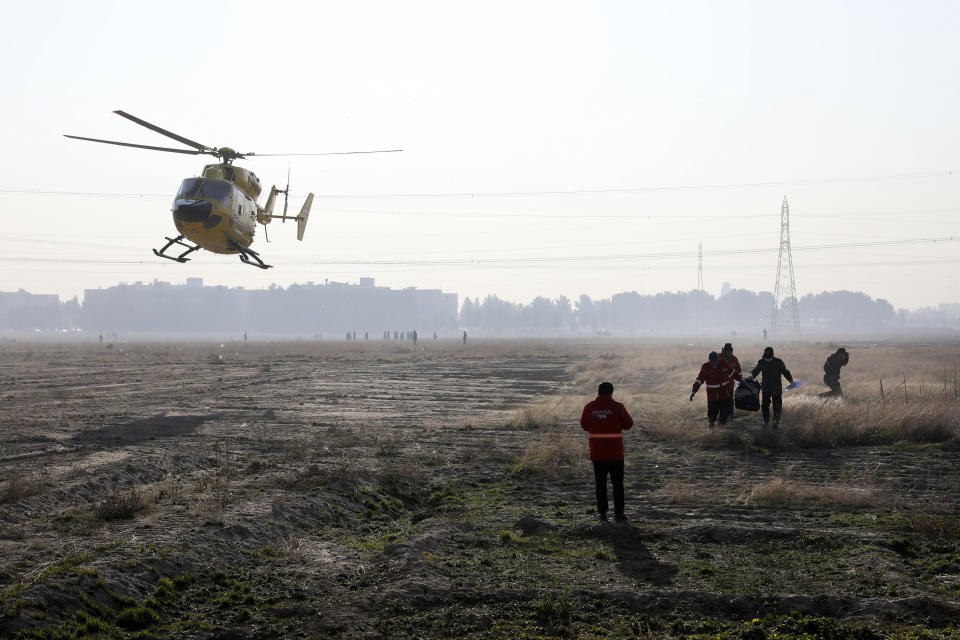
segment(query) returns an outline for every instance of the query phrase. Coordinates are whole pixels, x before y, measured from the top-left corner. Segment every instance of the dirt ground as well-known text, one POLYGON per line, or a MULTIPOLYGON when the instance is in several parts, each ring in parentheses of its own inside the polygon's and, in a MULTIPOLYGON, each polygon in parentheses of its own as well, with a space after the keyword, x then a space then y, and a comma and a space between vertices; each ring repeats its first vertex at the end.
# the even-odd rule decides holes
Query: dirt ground
MULTIPOLYGON (((641 346, 583 342, 492 341, 404 343, 362 342, 36 344, 0 342, 0 638, 258 638, 547 637, 937 639, 960 638, 960 408, 943 384, 938 431, 831 447, 803 445, 798 425, 786 424, 782 435, 762 431, 757 414, 743 414, 709 434, 699 403, 660 404, 664 380, 696 374, 641 346), (597 523, 585 438, 575 420, 603 374, 627 361, 632 383, 617 392, 640 423, 626 438, 628 524, 597 523)), ((816 402, 812 389, 785 401, 785 413, 816 402)))

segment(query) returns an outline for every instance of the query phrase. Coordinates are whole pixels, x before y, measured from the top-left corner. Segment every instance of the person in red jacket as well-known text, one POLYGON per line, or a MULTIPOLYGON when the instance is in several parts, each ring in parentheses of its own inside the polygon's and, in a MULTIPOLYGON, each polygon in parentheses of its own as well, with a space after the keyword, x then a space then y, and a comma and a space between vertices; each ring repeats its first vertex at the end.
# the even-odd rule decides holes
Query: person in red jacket
MULTIPOLYGON (((733 348, 732 343, 725 343, 720 353, 720 359, 724 361, 732 370, 731 376, 733 380, 742 380, 742 371, 741 366, 737 357, 733 355, 733 348)), ((734 400, 734 384, 731 379, 731 382, 725 389, 728 402, 725 419, 732 417, 735 409, 734 400)))
POLYGON ((726 418, 725 406, 729 403, 727 396, 727 388, 732 385, 733 371, 725 361, 720 359, 717 352, 710 352, 707 362, 703 364, 697 377, 692 386, 692 391, 690 395, 691 402, 701 385, 705 385, 707 390, 707 411, 710 428, 713 428, 718 419, 721 425, 725 424, 726 418))
POLYGON ((606 479, 609 472, 613 488, 615 516, 615 521, 626 521, 624 495, 624 454, 622 432, 630 429, 633 425, 633 420, 624 405, 612 399, 613 385, 607 381, 599 385, 597 398, 584 406, 580 420, 581 427, 589 433, 589 456, 594 468, 595 476, 597 508, 600 520, 607 521, 608 500, 606 479))

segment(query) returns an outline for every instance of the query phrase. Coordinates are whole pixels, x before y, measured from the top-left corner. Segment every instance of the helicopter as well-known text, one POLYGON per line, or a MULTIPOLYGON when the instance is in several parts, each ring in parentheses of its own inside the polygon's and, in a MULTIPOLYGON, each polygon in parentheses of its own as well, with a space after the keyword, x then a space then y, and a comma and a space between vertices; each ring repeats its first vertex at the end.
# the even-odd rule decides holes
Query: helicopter
POLYGON ((264 206, 257 204, 262 189, 259 180, 253 171, 234 165, 235 160, 258 156, 338 155, 399 152, 401 149, 317 153, 267 154, 250 152, 240 153, 229 147, 209 147, 164 129, 121 110, 115 110, 116 114, 192 148, 183 149, 130 143, 64 134, 68 138, 121 146, 182 154, 215 156, 220 162, 203 166, 200 176, 184 179, 174 199, 172 213, 178 236, 166 237, 167 243, 159 250, 153 249, 154 255, 181 263, 189 261, 188 255, 201 249, 220 254, 238 254, 241 262, 263 269, 271 268, 252 247, 257 222, 264 226, 265 239, 269 242, 266 225, 275 219, 297 221, 297 241, 302 241, 314 196, 310 192, 297 216, 287 215, 287 202, 289 194, 289 169, 286 188, 282 189, 272 186, 264 206), (273 214, 276 199, 281 193, 284 197, 283 214, 273 214), (174 256, 166 253, 175 245, 174 256))

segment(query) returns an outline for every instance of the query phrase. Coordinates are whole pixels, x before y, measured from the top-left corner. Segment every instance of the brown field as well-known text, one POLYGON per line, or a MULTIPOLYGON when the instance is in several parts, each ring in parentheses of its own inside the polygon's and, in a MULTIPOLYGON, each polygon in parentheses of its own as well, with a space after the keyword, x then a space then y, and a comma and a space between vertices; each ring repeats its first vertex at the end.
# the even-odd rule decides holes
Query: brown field
MULTIPOLYGON (((468 345, 428 341, 420 346, 378 342, 48 344, 0 343, 0 638, 241 638, 566 637, 868 640, 886 638, 945 640, 960 637, 960 456, 959 346, 848 345, 852 360, 841 375, 846 400, 819 401, 823 361, 836 345, 788 345, 776 350, 804 387, 785 394, 782 430, 764 432, 758 414, 741 413, 723 429, 707 430, 704 393, 688 402, 690 383, 711 347, 620 342, 473 341, 468 345), (586 438, 576 422, 581 408, 607 378, 639 424, 625 439, 628 524, 599 524, 594 516, 586 438)), ((736 345, 745 370, 755 363, 763 345, 736 345)))

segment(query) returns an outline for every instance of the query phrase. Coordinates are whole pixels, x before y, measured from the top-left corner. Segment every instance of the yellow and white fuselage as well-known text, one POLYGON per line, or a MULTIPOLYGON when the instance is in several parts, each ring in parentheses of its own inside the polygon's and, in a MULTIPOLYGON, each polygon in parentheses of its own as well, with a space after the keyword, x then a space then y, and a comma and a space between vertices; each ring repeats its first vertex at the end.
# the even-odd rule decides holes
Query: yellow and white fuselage
POLYGON ((253 172, 227 164, 205 165, 201 177, 185 179, 174 201, 172 211, 175 225, 184 238, 209 251, 224 254, 236 254, 249 247, 253 241, 258 211, 257 199, 261 191, 259 181, 253 172))

